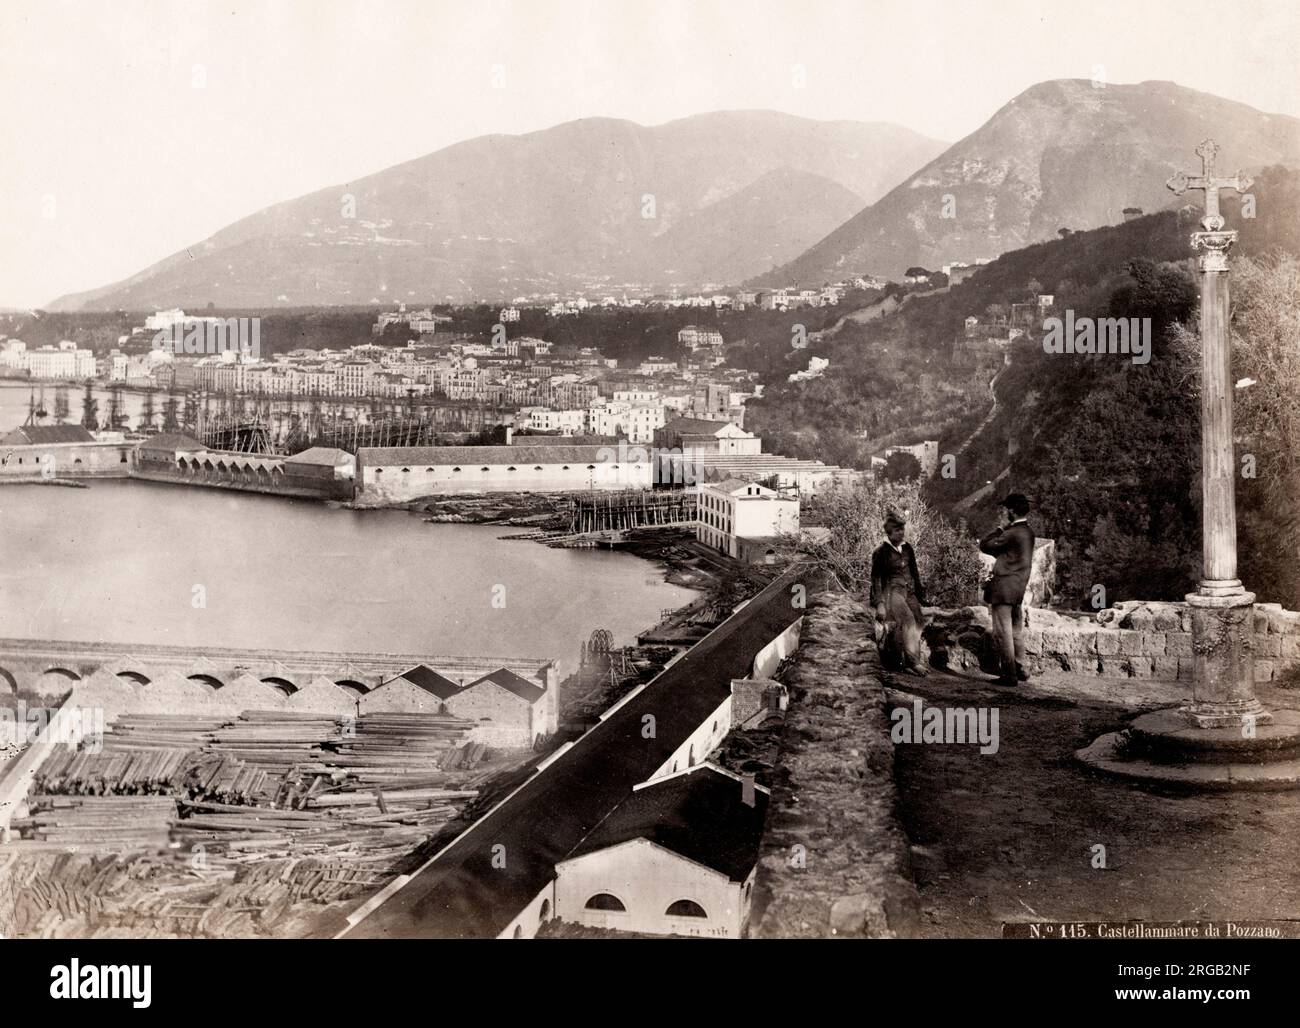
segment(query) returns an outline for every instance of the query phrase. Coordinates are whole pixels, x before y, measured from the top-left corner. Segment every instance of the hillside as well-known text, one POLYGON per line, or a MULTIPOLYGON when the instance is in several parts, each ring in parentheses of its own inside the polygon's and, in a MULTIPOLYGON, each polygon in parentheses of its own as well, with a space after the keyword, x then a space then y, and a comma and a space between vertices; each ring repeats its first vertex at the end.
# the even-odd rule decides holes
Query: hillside
POLYGON ((943 145, 891 124, 815 121, 770 111, 738 111, 699 115, 651 128, 616 119, 584 119, 521 136, 492 135, 465 141, 350 183, 341 183, 258 212, 119 283, 56 300, 51 309, 290 306, 392 302, 459 302, 550 290, 618 292, 623 285, 696 287, 719 279, 715 264, 735 281, 794 256, 940 151, 943 145), (354 217, 346 216, 344 196, 354 197, 354 217))
POLYGON ((1164 184, 1175 171, 1198 172, 1194 147, 1208 135, 1221 143, 1222 174, 1280 164, 1300 167, 1300 121, 1162 81, 1097 88, 1085 80, 1058 80, 1041 83, 1020 94, 981 126, 788 264, 752 283, 812 285, 866 271, 898 278, 908 266, 919 265, 933 270, 953 261, 973 262, 1056 237, 1060 229, 1085 230, 1119 222, 1126 206, 1152 213, 1176 203, 1164 184))
MULTIPOLYGON (((779 451, 862 465, 886 445, 938 438, 940 454, 954 453, 953 476, 927 482, 927 497, 945 512, 992 480, 998 485, 983 501, 964 511, 978 529, 992 523, 996 498, 1015 488, 1034 500, 1036 529, 1057 541, 1060 591, 1067 602, 1084 602, 1094 584, 1104 584, 1110 601, 1132 597, 1177 598, 1194 585, 1199 557, 1199 449, 1196 365, 1176 343, 1174 325, 1195 323, 1197 292, 1188 240, 1199 212, 1186 208, 1011 251, 950 291, 913 299, 894 316, 864 325, 849 323, 842 331, 784 359, 776 341, 768 354, 771 370, 763 399, 748 403, 746 424, 779 451), (965 345, 963 321, 970 314, 984 320, 1040 293, 1054 295, 1054 315, 1071 308, 1077 316, 1151 317, 1154 343, 1149 365, 1135 365, 1126 357, 1088 357, 1044 354, 1035 324, 1005 352, 982 342, 965 345), (814 355, 830 360, 828 374, 811 382, 788 382, 785 375, 814 355), (997 372, 996 407, 990 411, 989 380, 997 372)), ((1270 496, 1270 480, 1298 473, 1287 465, 1300 440, 1253 443, 1262 470, 1237 486, 1243 574, 1264 599, 1294 604, 1300 596, 1300 577, 1294 572, 1294 528, 1270 496)), ((1240 230, 1237 261, 1300 253, 1300 173, 1274 167, 1257 175, 1258 219, 1242 220, 1235 200, 1223 204, 1229 227, 1240 230)), ((1238 396, 1238 432, 1261 431, 1261 415, 1252 409, 1253 393, 1238 396)), ((1266 381, 1261 396, 1298 388, 1300 382, 1266 381)), ((1247 297, 1234 285, 1235 306, 1247 297)), ((1266 375, 1246 365, 1238 374, 1266 375)), ((1239 362, 1250 355, 1238 346, 1239 362)))

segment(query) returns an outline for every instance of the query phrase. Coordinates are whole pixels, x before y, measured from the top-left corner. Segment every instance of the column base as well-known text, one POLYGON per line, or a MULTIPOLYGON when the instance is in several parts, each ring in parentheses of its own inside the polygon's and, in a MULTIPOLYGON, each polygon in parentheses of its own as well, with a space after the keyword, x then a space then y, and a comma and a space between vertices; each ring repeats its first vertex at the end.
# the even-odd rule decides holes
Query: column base
POLYGON ((1255 697, 1253 675, 1253 619, 1255 594, 1245 591, 1238 580, 1206 580, 1201 583, 1198 592, 1185 596, 1192 622, 1194 668, 1193 673, 1193 702, 1180 709, 1190 724, 1205 729, 1239 728, 1246 732, 1256 726, 1272 723, 1272 716, 1255 697))

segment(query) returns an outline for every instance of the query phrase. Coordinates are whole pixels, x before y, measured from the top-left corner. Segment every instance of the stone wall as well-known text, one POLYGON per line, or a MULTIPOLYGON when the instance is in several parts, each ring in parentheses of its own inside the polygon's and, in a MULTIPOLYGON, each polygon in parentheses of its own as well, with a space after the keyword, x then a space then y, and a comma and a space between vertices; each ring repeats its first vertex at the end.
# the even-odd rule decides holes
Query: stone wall
MULTIPOLYGON (((1190 614, 1184 603, 1125 601, 1092 615, 1027 607, 1025 641, 1030 673, 1056 669, 1078 674, 1190 681, 1194 670, 1190 614)), ((990 615, 987 607, 970 607, 951 610, 927 609, 926 642, 931 650, 931 663, 993 670, 990 615)), ((1258 684, 1282 680, 1288 670, 1300 663, 1300 613, 1284 610, 1279 604, 1263 603, 1255 606, 1253 645, 1255 679, 1258 684)))
POLYGON ((803 624, 800 648, 785 679, 790 695, 760 852, 749 935, 758 938, 894 937, 915 935, 919 920, 918 900, 910 876, 910 857, 906 838, 895 819, 896 795, 893 774, 893 755, 877 653, 870 641, 866 608, 841 592, 811 595, 803 624))

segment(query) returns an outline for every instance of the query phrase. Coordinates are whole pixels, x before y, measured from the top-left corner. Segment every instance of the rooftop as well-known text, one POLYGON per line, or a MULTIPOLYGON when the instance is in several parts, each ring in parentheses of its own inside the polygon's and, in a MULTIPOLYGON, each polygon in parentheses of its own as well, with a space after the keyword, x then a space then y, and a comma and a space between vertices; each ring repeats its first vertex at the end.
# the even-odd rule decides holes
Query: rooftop
POLYGON ((743 881, 755 867, 769 798, 765 789, 750 785, 748 789, 741 778, 707 763, 636 787, 631 794, 597 825, 568 856, 567 860, 636 839, 643 839, 727 876, 730 881, 743 881))

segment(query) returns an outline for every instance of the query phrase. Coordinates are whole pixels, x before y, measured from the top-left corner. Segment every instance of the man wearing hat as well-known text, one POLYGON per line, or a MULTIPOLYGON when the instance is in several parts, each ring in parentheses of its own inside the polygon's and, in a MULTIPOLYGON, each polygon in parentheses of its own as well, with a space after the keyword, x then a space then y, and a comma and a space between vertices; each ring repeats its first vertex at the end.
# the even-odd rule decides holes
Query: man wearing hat
POLYGON ((1023 615, 1022 605, 1032 566, 1036 535, 1025 520, 1030 508, 1029 500, 1020 493, 1011 493, 1000 503, 1004 523, 980 541, 981 552, 995 557, 991 580, 985 587, 985 599, 991 606, 993 634, 998 647, 1000 668, 998 684, 1014 686, 1030 677, 1024 668, 1023 615))

